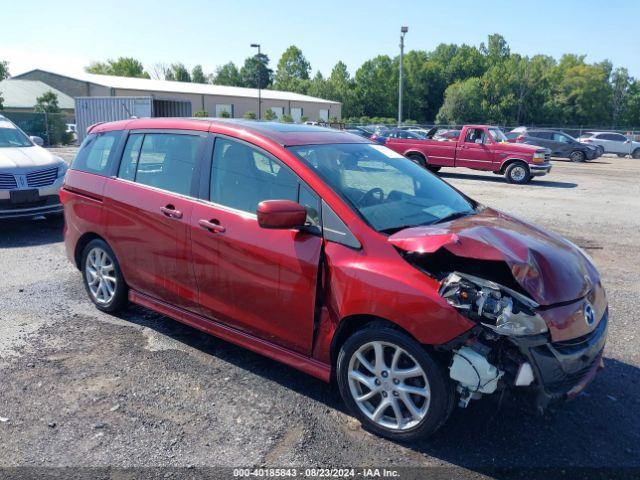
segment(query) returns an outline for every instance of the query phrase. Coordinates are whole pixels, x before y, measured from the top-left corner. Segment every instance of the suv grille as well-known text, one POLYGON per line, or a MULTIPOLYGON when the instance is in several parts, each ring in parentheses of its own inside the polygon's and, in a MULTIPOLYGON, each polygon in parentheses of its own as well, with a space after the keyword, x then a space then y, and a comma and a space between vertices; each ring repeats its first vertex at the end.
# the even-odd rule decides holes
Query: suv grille
POLYGON ((546 154, 545 152, 545 162, 549 162, 551 157, 551 154, 547 152, 546 154))
POLYGON ((27 182, 29 187, 41 187, 50 185, 54 183, 57 177, 58 169, 57 167, 31 172, 27 174, 27 182))
POLYGON ((14 176, 10 174, 8 174, 0 173, 0 190, 8 190, 17 188, 17 184, 14 176))

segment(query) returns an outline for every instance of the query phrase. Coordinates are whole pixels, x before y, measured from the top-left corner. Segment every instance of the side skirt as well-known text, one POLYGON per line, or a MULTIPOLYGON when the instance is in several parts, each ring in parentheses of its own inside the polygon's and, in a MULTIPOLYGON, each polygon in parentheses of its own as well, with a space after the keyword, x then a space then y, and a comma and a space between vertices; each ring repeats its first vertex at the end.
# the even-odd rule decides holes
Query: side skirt
POLYGON ((329 365, 241 331, 163 302, 131 289, 129 293, 129 300, 134 303, 160 313, 199 330, 280 362, 304 372, 328 383, 331 375, 331 369, 329 365))

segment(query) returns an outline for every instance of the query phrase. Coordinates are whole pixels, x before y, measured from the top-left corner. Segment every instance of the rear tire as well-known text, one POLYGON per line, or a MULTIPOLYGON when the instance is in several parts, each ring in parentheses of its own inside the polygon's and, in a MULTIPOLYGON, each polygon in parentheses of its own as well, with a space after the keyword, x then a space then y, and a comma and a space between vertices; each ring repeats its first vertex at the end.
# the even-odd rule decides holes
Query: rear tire
POLYGON ((570 153, 569 158, 572 162, 578 163, 579 162, 584 162, 586 159, 586 155, 581 151, 576 150, 570 153))
POLYGON ((507 168, 505 172, 505 176, 508 182, 512 184, 520 184, 520 185, 528 183, 531 179, 531 174, 528 166, 526 163, 519 161, 510 164, 507 168))
POLYGON ((409 159, 413 162, 422 167, 426 169, 427 165, 426 161, 423 156, 416 154, 410 154, 406 157, 409 159))
POLYGON ((411 441, 431 435, 446 422, 452 410, 455 396, 454 387, 444 368, 437 364, 422 346, 409 336, 384 324, 372 324, 350 336, 341 347, 337 360, 337 382, 342 397, 352 414, 359 419, 363 427, 371 432, 395 441, 411 441))
POLYGON ((632 156, 635 159, 640 159, 640 148, 637 148, 637 149, 633 151, 632 156))
POLYGON ((119 264, 113 251, 109 245, 101 239, 94 239, 87 244, 81 253, 81 270, 85 288, 94 305, 101 311, 112 313, 124 308, 128 302, 128 287, 122 275, 119 264))
POLYGON ((620 158, 626 158, 626 156, 628 155, 619 153, 617 154, 616 155, 620 158))

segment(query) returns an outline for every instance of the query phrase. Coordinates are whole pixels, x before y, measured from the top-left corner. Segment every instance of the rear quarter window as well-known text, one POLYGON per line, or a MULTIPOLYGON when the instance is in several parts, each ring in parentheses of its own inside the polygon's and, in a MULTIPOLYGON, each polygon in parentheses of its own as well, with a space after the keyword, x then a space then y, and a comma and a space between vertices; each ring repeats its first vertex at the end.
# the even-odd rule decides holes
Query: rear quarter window
POLYGON ((104 176, 108 176, 112 174, 112 168, 115 161, 115 151, 123 131, 113 131, 100 134, 89 135, 83 142, 79 151, 71 166, 71 169, 104 176))

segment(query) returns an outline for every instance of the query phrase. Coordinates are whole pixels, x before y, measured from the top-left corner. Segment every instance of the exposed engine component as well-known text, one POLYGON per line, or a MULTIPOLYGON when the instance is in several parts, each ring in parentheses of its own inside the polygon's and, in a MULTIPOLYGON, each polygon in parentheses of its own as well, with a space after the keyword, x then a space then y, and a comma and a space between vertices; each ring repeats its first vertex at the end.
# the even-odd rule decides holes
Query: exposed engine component
POLYGON ((543 318, 534 311, 540 306, 528 297, 509 288, 481 278, 458 272, 452 272, 442 282, 439 293, 447 302, 469 318, 485 326, 502 335, 513 336, 519 336, 534 335, 547 332, 547 326, 543 318))
POLYGON ((454 350, 453 361, 449 368, 450 372, 450 377, 458 383, 461 401, 460 406, 466 407, 472 398, 479 398, 481 394, 490 394, 495 392, 498 386, 498 382, 504 373, 489 362, 485 356, 470 347, 464 346, 457 350, 454 350))

